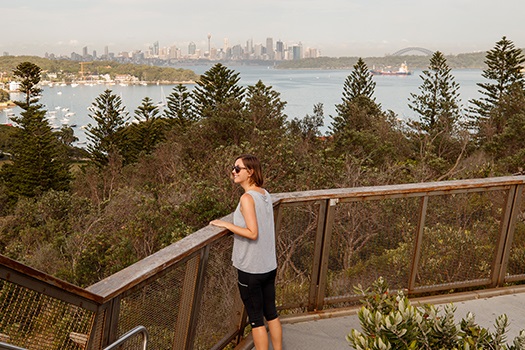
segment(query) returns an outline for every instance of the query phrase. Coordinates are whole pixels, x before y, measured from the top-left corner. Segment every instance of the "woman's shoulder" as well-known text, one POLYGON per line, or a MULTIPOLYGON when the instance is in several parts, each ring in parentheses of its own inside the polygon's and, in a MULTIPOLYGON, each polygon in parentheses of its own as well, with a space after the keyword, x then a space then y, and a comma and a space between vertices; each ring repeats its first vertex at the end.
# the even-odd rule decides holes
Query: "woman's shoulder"
POLYGON ((268 191, 263 188, 259 187, 252 189, 244 193, 243 195, 248 194, 257 194, 263 196, 268 196, 270 195, 268 191))

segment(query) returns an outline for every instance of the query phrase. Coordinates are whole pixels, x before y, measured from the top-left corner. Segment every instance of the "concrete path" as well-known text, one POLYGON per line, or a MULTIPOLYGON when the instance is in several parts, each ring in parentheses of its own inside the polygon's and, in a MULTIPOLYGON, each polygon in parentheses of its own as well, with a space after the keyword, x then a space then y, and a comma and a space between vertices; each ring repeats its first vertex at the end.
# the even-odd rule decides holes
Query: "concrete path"
MULTIPOLYGON (((507 314, 510 324, 507 338, 508 344, 518 335, 520 330, 525 329, 525 289, 521 288, 508 289, 508 294, 494 296, 483 294, 469 293, 470 297, 465 294, 451 297, 445 302, 433 302, 423 299, 423 303, 431 303, 442 308, 443 303, 453 303, 457 308, 455 314, 457 323, 470 311, 475 315, 476 323, 494 332, 494 324, 497 317, 502 314, 507 314)), ((311 319, 307 321, 290 323, 283 319, 283 344, 285 350, 325 350, 351 349, 345 338, 352 328, 361 330, 358 318, 354 311, 349 311, 350 315, 320 319, 311 319)), ((418 301, 412 301, 413 305, 418 301)))

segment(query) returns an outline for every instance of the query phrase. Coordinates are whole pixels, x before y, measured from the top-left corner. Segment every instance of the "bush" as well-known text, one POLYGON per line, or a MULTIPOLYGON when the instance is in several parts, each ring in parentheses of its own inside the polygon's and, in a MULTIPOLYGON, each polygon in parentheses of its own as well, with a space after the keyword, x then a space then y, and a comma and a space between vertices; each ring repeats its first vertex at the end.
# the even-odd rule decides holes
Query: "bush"
POLYGON ((455 349, 459 350, 478 349, 489 349, 514 350, 525 349, 525 330, 521 331, 510 346, 505 345, 507 328, 509 324, 505 314, 498 317, 495 322, 496 330, 492 333, 476 324, 472 312, 467 314, 466 319, 462 319, 460 323, 456 324, 454 318, 455 307, 451 304, 445 306, 442 313, 435 306, 428 304, 415 308, 401 290, 395 294, 389 292, 388 287, 383 278, 380 278, 373 283, 372 289, 363 290, 361 286, 356 287, 356 292, 365 297, 362 301, 363 305, 358 314, 363 332, 353 329, 347 336, 347 340, 354 349, 361 350, 416 349, 455 349))

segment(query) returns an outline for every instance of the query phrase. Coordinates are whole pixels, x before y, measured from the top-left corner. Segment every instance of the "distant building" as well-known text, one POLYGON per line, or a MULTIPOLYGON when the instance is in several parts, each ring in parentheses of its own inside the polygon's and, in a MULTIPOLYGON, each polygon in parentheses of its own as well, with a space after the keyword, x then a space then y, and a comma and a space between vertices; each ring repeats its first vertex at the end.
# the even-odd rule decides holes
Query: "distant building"
POLYGON ((294 45, 292 48, 292 59, 295 60, 299 60, 303 58, 302 45, 300 42, 298 45, 294 45))
POLYGON ((152 52, 154 56, 159 56, 160 54, 159 46, 159 42, 157 41, 153 43, 152 52))
POLYGON ((270 37, 266 39, 266 53, 268 57, 268 59, 273 60, 275 55, 274 56, 273 38, 270 37))
POLYGON ((188 46, 188 55, 192 56, 196 54, 196 44, 194 42, 190 42, 188 46))
POLYGON ((279 39, 276 43, 275 53, 275 57, 273 57, 277 60, 283 60, 284 58, 284 54, 285 50, 284 43, 280 40, 279 39))

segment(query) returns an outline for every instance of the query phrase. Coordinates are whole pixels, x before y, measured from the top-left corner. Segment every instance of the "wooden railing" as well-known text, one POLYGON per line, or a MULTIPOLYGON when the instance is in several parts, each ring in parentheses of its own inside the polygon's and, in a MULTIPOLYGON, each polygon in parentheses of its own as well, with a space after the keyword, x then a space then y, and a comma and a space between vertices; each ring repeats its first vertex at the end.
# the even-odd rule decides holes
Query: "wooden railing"
MULTIPOLYGON (((478 288, 492 288, 525 281, 525 229, 523 203, 524 176, 311 191, 274 194, 274 203, 278 258, 277 295, 282 318, 291 319, 302 315, 341 309, 357 304, 359 297, 352 288, 359 284, 367 286, 380 276, 384 277, 392 289, 403 289, 413 296, 478 288)), ((234 270, 231 265, 232 234, 216 227, 208 226, 111 276, 85 289, 77 287, 0 256, 0 341, 29 349, 101 349, 140 324, 147 329, 151 349, 221 349, 232 343, 239 343, 245 336, 246 317, 238 295, 234 270)), ((139 343, 127 345, 127 348, 141 348, 139 343)))

